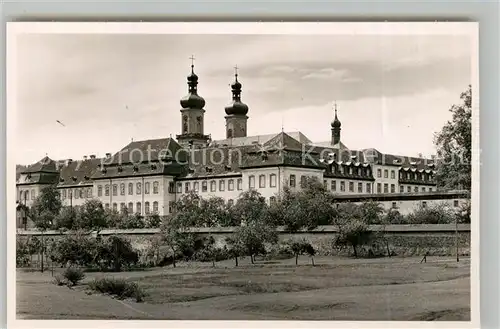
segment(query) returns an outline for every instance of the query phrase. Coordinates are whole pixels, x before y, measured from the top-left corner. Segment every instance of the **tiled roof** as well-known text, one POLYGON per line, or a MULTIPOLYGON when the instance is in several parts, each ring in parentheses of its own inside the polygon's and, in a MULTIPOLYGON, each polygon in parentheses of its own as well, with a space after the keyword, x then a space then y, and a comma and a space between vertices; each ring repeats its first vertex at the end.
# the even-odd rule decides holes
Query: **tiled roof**
POLYGON ((25 179, 16 183, 19 185, 42 184, 52 184, 57 183, 58 178, 59 174, 56 172, 51 173, 47 172, 42 172, 38 171, 40 172, 31 173, 27 173, 27 175, 25 179))
POLYGON ((26 173, 45 172, 57 172, 56 166, 56 162, 48 157, 49 156, 46 156, 34 164, 31 165, 26 168, 22 173, 26 173))
MULTIPOLYGON (((272 134, 259 135, 251 136, 234 138, 219 140, 214 140, 211 144, 212 147, 221 146, 248 146, 253 145, 257 143, 262 145, 277 135, 276 133, 272 134)), ((312 143, 305 135, 300 132, 286 132, 287 135, 298 141, 303 144, 310 144, 312 143)))
POLYGON ((77 185, 91 185, 92 183, 91 178, 95 172, 99 170, 100 165, 102 159, 98 158, 92 159, 88 159, 76 161, 71 161, 71 163, 64 163, 63 161, 59 161, 60 172, 60 176, 58 184, 58 187, 72 186, 77 185))
POLYGON ((126 164, 121 166, 116 165, 112 166, 104 166, 102 170, 100 169, 96 170, 91 177, 93 179, 101 179, 133 177, 138 177, 154 175, 175 175, 173 176, 181 175, 185 170, 184 166, 171 162, 157 162, 155 163, 126 164))
POLYGON ((146 162, 152 162, 159 161, 161 157, 164 159, 169 156, 174 157, 178 151, 183 148, 172 138, 164 138, 162 139, 156 139, 140 141, 134 141, 130 143, 121 150, 113 155, 110 159, 106 159, 105 164, 113 165, 146 162))

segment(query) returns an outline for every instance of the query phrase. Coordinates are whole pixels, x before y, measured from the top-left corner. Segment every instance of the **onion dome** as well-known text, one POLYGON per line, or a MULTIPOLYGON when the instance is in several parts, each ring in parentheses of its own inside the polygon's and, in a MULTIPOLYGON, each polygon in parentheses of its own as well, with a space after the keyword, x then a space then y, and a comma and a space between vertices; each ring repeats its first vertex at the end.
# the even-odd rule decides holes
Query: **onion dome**
POLYGON ((205 101, 202 97, 197 94, 198 76, 194 72, 194 65, 191 65, 192 70, 190 75, 188 75, 187 79, 189 88, 188 90, 189 92, 187 96, 183 97, 180 101, 182 108, 186 109, 190 108, 201 109, 205 106, 205 101))
POLYGON ((227 115, 239 115, 243 116, 247 114, 248 112, 248 106, 245 104, 241 102, 241 89, 242 85, 241 84, 238 80, 238 75, 239 74, 235 73, 235 82, 231 85, 232 91, 232 102, 224 108, 227 115))
POLYGON ((341 123, 337 116, 337 107, 335 103, 335 117, 331 124, 331 127, 334 128, 339 128, 341 127, 341 123))

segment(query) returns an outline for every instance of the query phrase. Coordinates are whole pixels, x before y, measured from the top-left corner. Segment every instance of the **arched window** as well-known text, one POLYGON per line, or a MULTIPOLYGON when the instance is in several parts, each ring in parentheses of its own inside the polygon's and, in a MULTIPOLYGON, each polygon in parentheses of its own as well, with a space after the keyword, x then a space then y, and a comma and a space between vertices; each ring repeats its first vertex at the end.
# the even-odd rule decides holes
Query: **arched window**
POLYGON ((142 186, 140 182, 139 181, 136 185, 136 194, 141 194, 142 192, 142 186))
POLYGON ((234 181, 233 179, 229 179, 228 182, 228 191, 233 191, 234 189, 234 181))
POLYGON ((276 178, 276 174, 271 174, 270 177, 270 187, 276 187, 277 182, 276 178))
POLYGON ((242 180, 240 177, 237 181, 237 190, 242 190, 242 180))
POLYGON ((149 214, 150 212, 150 204, 149 202, 145 202, 145 214, 149 214))
POLYGON ((232 138, 233 137, 233 133, 232 129, 228 129, 227 132, 227 138, 232 138))
POLYGON ((199 182, 194 182, 193 185, 193 189, 195 193, 198 193, 199 191, 199 182))
POLYGON ((224 191, 225 189, 225 182, 224 180, 220 180, 219 183, 219 191, 224 191))
POLYGON ((144 193, 146 194, 150 194, 150 183, 148 182, 147 181, 144 185, 144 193))
POLYGON ((125 203, 120 203, 120 211, 121 213, 125 213, 126 209, 125 203))
POLYGON ((156 181, 154 182, 153 183, 153 194, 158 194, 159 192, 159 183, 160 182, 156 181))
POLYGON ((158 213, 158 203, 159 202, 155 201, 153 203, 153 211, 154 213, 158 213))
POLYGON ((117 203, 113 203, 113 207, 112 205, 113 208, 113 211, 117 211, 117 203))
POLYGON ((265 188, 266 182, 265 175, 259 175, 259 188, 265 188))
POLYGON ((117 196, 117 194, 118 188, 116 184, 113 184, 113 196, 117 196))
POLYGON ((110 187, 109 185, 105 185, 105 196, 109 196, 110 194, 110 187))
POLYGON ((296 185, 296 176, 292 174, 290 176, 289 183, 290 187, 295 187, 296 185))
POLYGON ((122 183, 120 185, 120 195, 125 195, 125 185, 126 184, 122 183))
POLYGON ((129 183, 128 186, 128 193, 129 195, 133 195, 133 183, 129 183))
POLYGON ((102 185, 98 185, 98 197, 101 197, 102 195, 102 185))
POLYGON ((61 196, 62 194, 62 199, 66 199, 66 190, 62 190, 61 196))
POLYGON ((251 175, 250 177, 249 175, 249 189, 251 189, 255 188, 255 176, 251 175))
POLYGON ((233 199, 229 199, 227 204, 229 205, 227 206, 231 206, 230 207, 234 205, 234 200, 233 199))
POLYGON ((133 214, 133 204, 134 203, 130 202, 128 204, 128 212, 129 214, 133 214))
POLYGON ((138 202, 136 204, 136 213, 141 214, 142 214, 141 204, 142 203, 138 202))
POLYGON ((275 204, 276 202, 276 197, 272 196, 270 198, 270 204, 275 204))
POLYGON ((31 199, 34 200, 35 198, 35 190, 31 190, 31 199))
POLYGON ((211 181, 210 184, 210 186, 211 192, 215 192, 216 190, 216 183, 215 181, 211 181))
POLYGON ((24 194, 24 198, 25 200, 29 200, 29 192, 27 189, 24 194))
POLYGON ((202 181, 202 192, 207 192, 208 188, 208 184, 207 181, 202 181))

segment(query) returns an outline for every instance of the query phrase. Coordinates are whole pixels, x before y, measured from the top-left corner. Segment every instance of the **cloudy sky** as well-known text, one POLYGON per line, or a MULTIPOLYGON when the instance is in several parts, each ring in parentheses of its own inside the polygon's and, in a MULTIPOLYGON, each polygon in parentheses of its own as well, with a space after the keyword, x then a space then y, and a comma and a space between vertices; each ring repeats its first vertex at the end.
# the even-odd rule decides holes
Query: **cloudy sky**
POLYGON ((337 101, 339 118, 342 123, 342 142, 353 149, 374 147, 383 152, 405 155, 434 154, 433 135, 450 117, 450 107, 471 82, 471 40, 464 36, 436 35, 395 36, 337 35, 202 35, 25 34, 17 37, 17 61, 16 162, 24 164, 37 161, 47 153, 53 159, 73 158, 78 160, 84 155, 94 154, 101 156, 108 152, 116 152, 131 141, 174 136, 180 132, 180 100, 187 92, 186 77, 190 70, 190 55, 196 55, 195 70, 199 77, 199 94, 206 99, 205 133, 210 133, 215 140, 225 138, 224 107, 231 99, 230 85, 234 78, 234 65, 239 67, 239 79, 243 86, 242 100, 249 105, 248 134, 280 133, 282 122, 286 131, 301 131, 313 141, 321 142, 330 140, 330 123, 333 118, 333 102, 337 101), (63 122, 65 126, 59 125, 56 120, 63 122))

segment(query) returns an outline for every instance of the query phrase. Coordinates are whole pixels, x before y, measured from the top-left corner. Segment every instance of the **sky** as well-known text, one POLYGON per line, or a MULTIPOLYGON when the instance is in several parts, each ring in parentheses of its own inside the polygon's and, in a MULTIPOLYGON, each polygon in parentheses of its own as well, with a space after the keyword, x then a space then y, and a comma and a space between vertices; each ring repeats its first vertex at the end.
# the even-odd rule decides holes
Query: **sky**
POLYGON ((195 71, 199 78, 198 93, 206 100, 205 131, 215 139, 225 139, 224 107, 231 101, 230 85, 234 80, 234 66, 238 65, 239 81, 243 84, 242 101, 249 106, 248 135, 279 133, 283 127, 285 131, 300 131, 314 142, 330 141, 330 123, 333 119, 333 103, 337 102, 338 116, 342 124, 341 141, 351 149, 375 148, 382 152, 409 156, 434 154, 433 136, 451 117, 450 106, 460 102, 460 95, 471 82, 471 39, 462 35, 242 35, 35 34, 17 35, 16 160, 17 164, 29 164, 39 160, 46 154, 53 159, 80 159, 85 155, 115 153, 133 140, 173 137, 181 131, 180 99, 187 94, 186 76, 190 73, 191 55, 195 57, 195 71))

